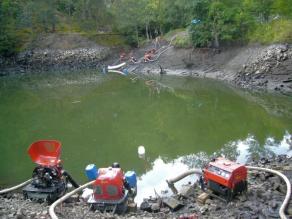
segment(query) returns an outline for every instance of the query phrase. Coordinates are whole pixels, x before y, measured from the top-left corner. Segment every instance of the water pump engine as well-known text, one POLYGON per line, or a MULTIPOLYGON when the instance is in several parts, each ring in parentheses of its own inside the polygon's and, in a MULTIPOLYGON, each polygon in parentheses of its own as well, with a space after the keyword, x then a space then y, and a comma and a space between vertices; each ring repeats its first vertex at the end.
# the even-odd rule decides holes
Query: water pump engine
POLYGON ((231 201, 234 196, 238 193, 241 193, 247 191, 247 168, 243 165, 229 160, 224 158, 217 158, 210 162, 207 166, 203 171, 203 183, 208 186, 206 187, 219 195, 223 196, 226 201, 231 201))
POLYGON ((31 158, 37 165, 33 171, 32 176, 32 182, 25 187, 24 186, 23 193, 24 197, 34 200, 41 201, 47 201, 50 203, 54 201, 66 193, 68 181, 75 187, 78 187, 78 185, 66 171, 62 167, 60 158, 61 152, 61 143, 57 141, 53 140, 43 140, 32 143, 28 149, 28 153, 31 158))
POLYGON ((93 185, 93 192, 87 201, 91 206, 91 210, 98 210, 102 212, 111 212, 119 214, 125 213, 129 202, 133 202, 136 195, 137 184, 136 175, 134 171, 129 171, 124 174, 122 170, 117 163, 114 163, 112 167, 105 168, 101 168, 96 172, 96 168, 91 169, 96 173, 89 173, 88 168, 87 169, 87 176, 96 176, 95 181, 93 185))

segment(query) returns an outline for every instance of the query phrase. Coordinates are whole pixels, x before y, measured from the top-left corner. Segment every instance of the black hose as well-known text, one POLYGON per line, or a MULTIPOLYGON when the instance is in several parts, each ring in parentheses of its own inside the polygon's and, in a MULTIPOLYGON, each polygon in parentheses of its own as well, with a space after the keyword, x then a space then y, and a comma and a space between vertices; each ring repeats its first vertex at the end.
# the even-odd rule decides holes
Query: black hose
POLYGON ((65 176, 68 180, 75 188, 79 188, 79 186, 76 182, 67 171, 64 170, 62 174, 64 175, 62 176, 65 176))

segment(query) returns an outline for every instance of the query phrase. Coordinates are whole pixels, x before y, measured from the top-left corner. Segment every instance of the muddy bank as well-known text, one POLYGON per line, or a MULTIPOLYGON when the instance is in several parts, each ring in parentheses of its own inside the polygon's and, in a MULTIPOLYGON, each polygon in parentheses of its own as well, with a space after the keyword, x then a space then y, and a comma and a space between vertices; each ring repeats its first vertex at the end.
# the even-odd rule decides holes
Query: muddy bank
MULTIPOLYGON (((129 50, 137 59, 141 61, 139 64, 134 64, 128 61, 130 56, 125 59, 128 63, 127 69, 129 73, 136 74, 169 74, 181 76, 187 76, 204 78, 205 77, 228 82, 240 87, 252 89, 256 89, 280 92, 287 94, 292 94, 292 45, 281 44, 266 46, 258 45, 240 46, 236 46, 217 49, 206 48, 194 49, 181 49, 173 47, 167 41, 162 41, 153 61, 146 63, 143 62, 143 56, 146 50, 154 48, 153 43, 149 43, 140 48, 129 50)), ((119 63, 119 53, 124 49, 112 48, 101 46, 77 34, 68 34, 66 35, 54 34, 42 36, 27 46, 27 50, 19 54, 15 58, 8 60, 0 59, 0 76, 4 76, 10 73, 22 73, 36 71, 40 71, 70 69, 96 69, 102 72, 102 67, 119 63)))
POLYGON ((145 73, 153 72, 158 74, 160 73, 205 78, 203 77, 211 78, 228 82, 240 87, 281 92, 287 94, 292 94, 292 49, 291 45, 278 44, 278 45, 265 46, 255 45, 250 46, 215 49, 179 49, 172 47, 165 51, 156 62, 146 63, 137 68, 136 70, 145 73), (163 70, 161 73, 161 66, 163 70))
MULTIPOLYGON (((197 198, 202 192, 197 183, 185 185, 180 191, 182 195, 171 196, 180 206, 179 210, 174 210, 164 204, 168 198, 161 193, 159 198, 155 197, 145 197, 144 210, 140 209, 120 216, 107 213, 103 213, 89 211, 89 206, 76 196, 69 201, 71 202, 63 203, 62 207, 57 207, 56 212, 59 218, 150 218, 183 218, 182 216, 193 218, 279 218, 278 212, 286 192, 286 187, 284 182, 277 176, 267 173, 253 171, 249 171, 248 178, 248 191, 247 195, 240 195, 235 197, 231 202, 227 204, 215 198, 208 198, 203 205, 197 198)), ((45 203, 41 204, 27 200, 23 200, 22 194, 17 193, 0 196, 0 218, 33 218, 42 219, 49 218, 48 210, 49 206, 45 203)), ((263 158, 256 162, 252 161, 248 164, 252 166, 258 166, 278 170, 284 173, 292 182, 292 158, 287 157, 282 155, 274 158, 263 158)), ((292 203, 290 199, 290 203, 286 211, 287 215, 292 216, 292 203)))

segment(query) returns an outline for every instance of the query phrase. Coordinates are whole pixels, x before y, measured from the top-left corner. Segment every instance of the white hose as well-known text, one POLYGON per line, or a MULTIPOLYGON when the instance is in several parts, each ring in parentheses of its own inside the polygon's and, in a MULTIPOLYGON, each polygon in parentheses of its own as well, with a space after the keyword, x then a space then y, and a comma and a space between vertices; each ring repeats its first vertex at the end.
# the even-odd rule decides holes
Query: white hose
POLYGON ((122 75, 127 75, 123 72, 118 70, 108 70, 108 72, 121 74, 122 75))
POLYGON ((127 64, 124 62, 118 65, 112 66, 108 66, 108 70, 113 70, 118 69, 124 66, 125 65, 127 64))
POLYGON ((184 178, 190 175, 195 174, 202 175, 202 170, 198 169, 191 169, 189 170, 188 170, 173 178, 166 180, 167 183, 169 187, 172 191, 175 194, 179 193, 178 192, 174 185, 175 182, 179 181, 184 178))
POLYGON ((275 174, 279 176, 285 181, 287 188, 287 190, 285 198, 279 210, 279 215, 281 219, 288 219, 285 214, 285 210, 287 206, 290 199, 291 193, 291 184, 289 180, 285 175, 278 171, 270 169, 260 167, 246 166, 248 169, 252 170, 256 170, 268 172, 275 174))
POLYGON ((0 194, 2 194, 10 192, 14 190, 16 190, 28 184, 33 180, 31 179, 28 180, 20 184, 10 188, 4 189, 0 191, 0 194))
MULTIPOLYGON (((258 167, 246 166, 249 170, 256 170, 268 172, 275 174, 279 176, 285 181, 287 186, 287 190, 285 198, 279 210, 279 214, 281 219, 288 219, 284 213, 285 209, 286 208, 290 198, 291 192, 291 185, 289 179, 283 174, 278 171, 277 171, 270 169, 258 167)), ((54 211, 54 208, 59 204, 74 194, 90 185, 91 185, 96 181, 94 180, 92 181, 87 183, 72 191, 59 199, 52 204, 49 209, 49 213, 51 218, 54 219, 58 219, 54 211)), ((196 169, 192 169, 187 171, 172 179, 167 180, 168 183, 173 185, 175 181, 176 182, 189 175, 194 174, 202 174, 201 170, 196 169)))
POLYGON ((92 181, 91 181, 79 187, 63 196, 61 198, 57 200, 50 206, 49 210, 49 214, 52 219, 58 219, 57 215, 55 214, 54 209, 57 205, 64 201, 68 198, 76 193, 81 190, 91 185, 96 181, 94 180, 92 181))

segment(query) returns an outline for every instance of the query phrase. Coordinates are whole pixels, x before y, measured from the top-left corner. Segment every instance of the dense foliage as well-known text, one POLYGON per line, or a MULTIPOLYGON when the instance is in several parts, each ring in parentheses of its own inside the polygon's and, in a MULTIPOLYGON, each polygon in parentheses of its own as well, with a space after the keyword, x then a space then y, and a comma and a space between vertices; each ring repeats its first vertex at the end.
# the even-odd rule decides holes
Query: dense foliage
POLYGON ((212 46, 219 47, 222 42, 255 41, 266 42, 291 41, 292 18, 292 0, 168 0, 47 0, 0 0, 0 54, 6 56, 16 53, 24 43, 41 33, 48 32, 79 32, 95 34, 107 32, 121 33, 127 40, 129 44, 138 45, 142 39, 150 39, 175 29, 182 28, 188 28, 193 46, 200 47, 212 46))

